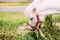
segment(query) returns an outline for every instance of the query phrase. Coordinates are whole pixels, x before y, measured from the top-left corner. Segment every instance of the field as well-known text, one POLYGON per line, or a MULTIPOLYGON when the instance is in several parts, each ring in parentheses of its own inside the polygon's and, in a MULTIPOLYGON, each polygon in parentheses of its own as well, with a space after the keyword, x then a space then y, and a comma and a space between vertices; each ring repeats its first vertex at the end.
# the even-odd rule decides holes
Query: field
MULTIPOLYGON (((26 17, 25 18, 23 12, 0 12, 0 40, 2 36, 5 34, 5 35, 9 35, 9 34, 11 35, 13 33, 17 34, 15 33, 17 28, 18 28, 18 26, 24 25, 24 23, 27 23, 28 22, 28 19, 26 17), (11 33, 11 34, 10 33, 11 33)), ((5 39, 5 40, 8 40, 8 39, 5 39)))
POLYGON ((0 3, 0 6, 26 6, 30 4, 31 3, 26 2, 28 3, 24 2, 26 3, 0 3))
MULTIPOLYGON (((24 16, 23 12, 0 12, 0 40, 60 40, 60 29, 58 29, 55 25, 52 27, 48 27, 44 26, 46 27, 42 29, 43 32, 45 36, 45 38, 44 38, 38 35, 40 35, 40 34, 36 32, 31 32, 25 33, 21 35, 18 35, 16 31, 19 26, 23 26, 23 25, 28 23, 28 21, 27 17, 24 16)), ((60 20, 59 16, 60 18, 60 15, 53 15, 53 21, 55 22, 59 22, 60 20)))
MULTIPOLYGON (((3 27, 4 25, 8 27, 9 25, 12 26, 13 24, 15 26, 23 25, 24 23, 27 23, 27 18, 26 17, 25 18, 23 12, 0 12, 0 24, 2 24, 0 26, 2 25, 3 27), (8 26, 7 25, 8 25, 8 26)), ((1 29, 1 28, 0 29, 1 29)))

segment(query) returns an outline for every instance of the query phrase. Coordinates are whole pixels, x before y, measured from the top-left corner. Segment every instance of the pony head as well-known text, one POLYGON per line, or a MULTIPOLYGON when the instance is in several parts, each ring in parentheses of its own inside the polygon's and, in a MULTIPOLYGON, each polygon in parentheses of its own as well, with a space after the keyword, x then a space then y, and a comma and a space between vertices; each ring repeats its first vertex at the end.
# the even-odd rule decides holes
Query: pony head
POLYGON ((36 15, 37 14, 31 13, 29 16, 29 24, 31 25, 30 27, 28 24, 28 28, 32 30, 34 29, 31 27, 31 26, 35 26, 36 22, 37 22, 36 15))
POLYGON ((40 25, 41 23, 44 19, 44 17, 42 16, 40 16, 36 13, 30 13, 29 18, 29 26, 28 24, 29 29, 33 30, 34 27, 37 27, 40 28, 38 27, 42 25, 40 25))

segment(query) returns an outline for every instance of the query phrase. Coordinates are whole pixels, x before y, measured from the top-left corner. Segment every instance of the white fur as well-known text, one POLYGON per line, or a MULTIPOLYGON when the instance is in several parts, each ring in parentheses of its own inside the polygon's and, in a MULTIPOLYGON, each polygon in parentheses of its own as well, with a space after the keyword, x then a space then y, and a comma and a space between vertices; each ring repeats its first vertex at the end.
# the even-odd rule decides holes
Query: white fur
POLYGON ((36 8, 37 15, 38 14, 42 17, 43 15, 45 19, 45 16, 51 14, 60 13, 60 0, 35 0, 30 4, 32 5, 29 5, 26 9, 24 13, 25 13, 25 15, 29 17, 30 14, 33 13, 34 8, 36 8))

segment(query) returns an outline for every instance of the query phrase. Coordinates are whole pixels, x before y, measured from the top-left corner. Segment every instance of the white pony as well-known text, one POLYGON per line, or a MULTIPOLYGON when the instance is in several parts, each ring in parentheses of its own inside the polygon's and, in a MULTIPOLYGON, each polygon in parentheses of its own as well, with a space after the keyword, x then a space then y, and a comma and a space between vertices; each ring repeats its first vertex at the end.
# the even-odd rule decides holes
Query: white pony
MULTIPOLYGON (((29 5, 26 9, 24 13, 30 20, 29 19, 29 24, 33 26, 34 28, 35 26, 34 25, 36 24, 37 20, 36 16, 38 13, 40 21, 44 22, 42 21, 44 21, 46 16, 52 14, 60 13, 60 0, 35 0, 30 4, 32 5, 29 5)), ((45 36, 41 33, 43 32, 40 32, 43 37, 45 36)), ((30 27, 28 28, 32 29, 32 27, 30 27)))

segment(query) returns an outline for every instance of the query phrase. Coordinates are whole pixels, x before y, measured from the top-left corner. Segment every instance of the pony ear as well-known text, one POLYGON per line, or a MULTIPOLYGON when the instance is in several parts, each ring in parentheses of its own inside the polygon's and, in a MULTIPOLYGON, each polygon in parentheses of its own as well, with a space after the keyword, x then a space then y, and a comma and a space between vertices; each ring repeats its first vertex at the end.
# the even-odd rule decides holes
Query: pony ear
POLYGON ((33 14, 36 10, 36 9, 35 7, 33 10, 33 14))

